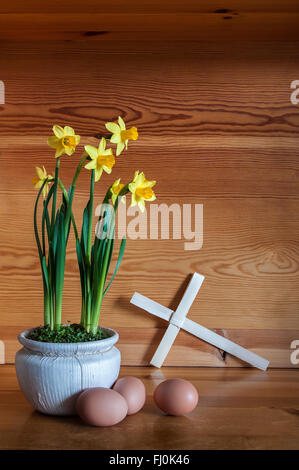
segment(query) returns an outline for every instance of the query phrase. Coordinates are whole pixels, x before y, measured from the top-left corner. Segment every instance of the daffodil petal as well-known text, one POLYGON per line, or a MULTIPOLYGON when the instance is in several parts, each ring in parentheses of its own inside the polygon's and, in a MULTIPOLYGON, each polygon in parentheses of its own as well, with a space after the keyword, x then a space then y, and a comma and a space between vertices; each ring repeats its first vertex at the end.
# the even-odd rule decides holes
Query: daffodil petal
POLYGON ((102 137, 99 144, 98 149, 98 154, 103 154, 104 150, 105 152, 106 144, 106 139, 102 137))
POLYGON ((124 149, 125 148, 125 144, 123 142, 119 142, 117 145, 116 154, 116 156, 119 156, 124 149))
POLYGON ((136 198, 134 193, 132 193, 131 204, 131 206, 135 206, 137 203, 136 198))
POLYGON ((154 192, 153 195, 151 198, 145 200, 149 201, 147 202, 151 202, 155 200, 156 200, 156 196, 154 192))
POLYGON ((138 187, 143 185, 143 184, 145 180, 145 176, 143 172, 139 173, 141 174, 138 174, 134 180, 134 181, 138 187))
POLYGON ((111 174, 112 170, 113 169, 106 166, 104 164, 103 167, 102 167, 104 171, 108 174, 111 174))
POLYGON ((136 170, 134 174, 133 182, 134 181, 135 183, 135 180, 139 174, 139 170, 136 170))
POLYGON ((95 171, 95 182, 99 181, 99 179, 100 179, 103 172, 103 169, 101 168, 97 168, 95 171))
POLYGON ((117 144, 121 142, 121 135, 119 134, 113 134, 111 138, 110 137, 110 142, 114 144, 117 144))
POLYGON ((121 130, 126 130, 126 126, 124 121, 123 120, 121 116, 118 117, 118 122, 121 130))
POLYGON ((75 149, 73 148, 65 148, 65 153, 69 156, 71 156, 75 151, 75 149))
POLYGON ((44 178, 44 174, 42 168, 38 167, 35 167, 37 175, 39 179, 43 179, 44 178))
POLYGON ((100 151, 101 155, 105 156, 108 155, 113 155, 113 152, 111 148, 107 149, 106 149, 101 152, 100 151))
POLYGON ((150 187, 150 188, 154 186, 156 183, 156 181, 152 181, 146 180, 142 183, 142 187, 147 188, 145 187, 150 187))
POLYGON ((113 122, 109 122, 105 124, 106 129, 113 134, 118 133, 120 133, 121 129, 120 129, 119 125, 113 122))
POLYGON ((75 132, 73 128, 69 126, 65 126, 64 129, 64 135, 67 136, 71 136, 75 135, 75 132))
POLYGON ((57 158, 61 156, 64 152, 65 150, 63 146, 62 145, 58 145, 60 146, 56 148, 55 158, 57 158))
POLYGON ((60 138, 59 140, 56 136, 53 136, 49 137, 47 141, 48 145, 54 148, 56 148, 58 144, 59 146, 60 138))
POLYGON ((97 165, 97 164, 96 160, 93 160, 89 162, 85 165, 85 168, 89 170, 94 169, 96 169, 97 165))
POLYGON ((119 185, 121 178, 118 179, 113 183, 112 188, 113 188, 119 185))
POLYGON ((135 193, 137 187, 135 183, 134 182, 130 182, 132 183, 129 183, 128 187, 130 192, 135 193))
POLYGON ((143 199, 141 199, 138 201, 138 205, 142 213, 143 211, 144 213, 145 207, 145 203, 143 199))
POLYGON ((54 125, 53 128, 53 132, 57 138, 58 137, 60 139, 64 137, 64 131, 62 127, 58 125, 54 125))
POLYGON ((43 194, 43 198, 46 198, 47 195, 49 190, 48 185, 48 183, 46 183, 44 187, 42 192, 43 194))
POLYGON ((43 183, 44 182, 40 180, 33 186, 37 189, 40 189, 43 183))

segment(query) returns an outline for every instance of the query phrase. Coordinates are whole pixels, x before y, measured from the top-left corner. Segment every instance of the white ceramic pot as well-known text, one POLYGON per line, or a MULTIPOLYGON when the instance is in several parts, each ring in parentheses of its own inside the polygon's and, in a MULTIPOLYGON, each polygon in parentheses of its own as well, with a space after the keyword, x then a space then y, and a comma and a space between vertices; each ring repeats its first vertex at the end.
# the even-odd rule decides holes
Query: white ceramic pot
POLYGON ((23 348, 16 353, 15 363, 17 376, 20 387, 27 399, 35 409, 43 413, 53 415, 76 415, 75 404, 78 394, 85 389, 95 387, 103 387, 110 388, 117 378, 119 373, 121 358, 120 352, 114 345, 119 339, 118 333, 111 328, 102 328, 110 337, 98 341, 74 343, 48 343, 27 339, 30 329, 23 332, 17 337, 23 348))

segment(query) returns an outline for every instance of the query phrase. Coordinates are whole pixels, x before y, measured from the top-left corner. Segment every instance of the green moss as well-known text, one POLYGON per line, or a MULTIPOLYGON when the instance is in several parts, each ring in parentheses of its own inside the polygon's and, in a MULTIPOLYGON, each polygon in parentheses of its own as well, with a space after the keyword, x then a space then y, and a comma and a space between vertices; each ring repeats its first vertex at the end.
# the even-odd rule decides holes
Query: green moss
POLYGON ((29 333, 28 338, 29 339, 41 342, 58 343, 71 343, 84 342, 95 341, 105 339, 110 336, 103 330, 99 328, 96 334, 90 333, 85 330, 81 325, 77 324, 69 324, 71 325, 64 326, 62 325, 59 330, 51 330, 49 326, 41 326, 36 328, 29 333))

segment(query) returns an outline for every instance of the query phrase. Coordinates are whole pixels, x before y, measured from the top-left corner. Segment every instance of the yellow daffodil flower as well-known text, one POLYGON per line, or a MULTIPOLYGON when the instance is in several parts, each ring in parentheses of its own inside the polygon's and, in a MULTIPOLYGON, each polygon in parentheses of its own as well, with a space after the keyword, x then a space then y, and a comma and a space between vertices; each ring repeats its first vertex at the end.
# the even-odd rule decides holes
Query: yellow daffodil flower
POLYGON ((112 133, 112 136, 109 142, 117 144, 116 156, 119 156, 125 147, 127 151, 128 141, 131 140, 138 140, 138 135, 137 128, 133 126, 129 129, 126 129, 126 126, 122 118, 119 116, 118 120, 118 124, 111 122, 106 123, 106 127, 108 131, 112 133))
POLYGON ((37 175, 37 176, 32 179, 33 184, 36 189, 40 189, 42 186, 45 180, 48 179, 43 188, 42 192, 44 199, 47 195, 49 190, 49 186, 50 182, 52 182, 54 178, 51 174, 48 175, 44 166, 42 167, 44 168, 36 167, 35 167, 37 175))
POLYGON ((136 171, 133 180, 128 186, 132 194, 131 206, 135 206, 137 203, 143 213, 145 206, 145 201, 151 202, 155 200, 156 196, 152 188, 156 183, 156 181, 148 181, 145 176, 143 172, 136 171))
MULTIPOLYGON (((120 182, 120 178, 114 182, 111 187, 111 199, 114 206, 116 200, 118 196, 120 191, 122 190, 125 185, 121 183, 120 182)), ((125 200, 123 195, 122 200, 123 203, 125 200)))
POLYGON ((95 181, 97 182, 100 178, 104 170, 106 173, 110 174, 115 163, 115 159, 111 148, 106 149, 106 139, 102 138, 99 144, 98 148, 94 147, 90 145, 85 146, 85 150, 92 160, 84 166, 87 169, 95 169, 95 181))
POLYGON ((48 141, 48 145, 56 149, 55 158, 57 158, 64 154, 71 155, 75 152, 77 146, 80 142, 80 136, 75 134, 75 132, 73 128, 69 126, 62 127, 58 125, 54 125, 53 130, 54 136, 49 137, 48 141))

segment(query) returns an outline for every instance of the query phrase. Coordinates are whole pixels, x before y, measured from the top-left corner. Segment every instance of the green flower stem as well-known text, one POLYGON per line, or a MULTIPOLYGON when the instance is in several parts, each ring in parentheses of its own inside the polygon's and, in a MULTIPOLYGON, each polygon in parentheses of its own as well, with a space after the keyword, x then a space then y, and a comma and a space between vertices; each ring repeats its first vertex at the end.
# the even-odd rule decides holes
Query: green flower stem
POLYGON ((88 276, 87 281, 87 287, 88 291, 87 298, 87 305, 86 320, 86 324, 85 329, 86 327, 87 332, 90 332, 91 324, 91 299, 90 280, 90 276, 88 276))
POLYGON ((85 321, 86 316, 85 305, 85 297, 83 291, 81 294, 81 315, 80 324, 85 328, 86 328, 85 321))
POLYGON ((65 224, 65 237, 67 238, 69 222, 70 221, 72 205, 77 180, 83 166, 88 156, 89 155, 85 152, 84 152, 81 157, 80 161, 76 170, 72 183, 70 195, 69 199, 69 203, 67 208, 65 224))
POLYGON ((50 325, 50 304, 49 293, 44 284, 44 325, 46 326, 50 325))
POLYGON ((52 209, 51 226, 51 233, 53 232, 55 220, 56 208, 57 190, 57 185, 59 172, 60 162, 60 158, 59 156, 56 160, 55 176, 54 183, 54 189, 52 205, 52 209))
MULTIPOLYGON (((65 187, 59 177, 58 179, 58 183, 60 187, 63 192, 65 199, 69 205, 69 199, 68 194, 65 187)), ((73 212, 71 212, 71 218, 73 226, 76 239, 79 239, 78 233, 74 217, 73 212)))
POLYGON ((65 267, 65 263, 66 247, 67 241, 65 237, 65 227, 64 214, 60 211, 57 215, 56 229, 57 241, 55 260, 55 264, 54 279, 53 284, 55 284, 55 328, 56 330, 60 329, 61 325, 62 311, 62 304, 63 290, 65 267))
POLYGON ((54 291, 53 293, 54 288, 52 282, 52 267, 50 262, 49 260, 48 268, 49 288, 49 307, 50 323, 49 321, 50 329, 53 330, 54 328, 54 291))
POLYGON ((54 304, 53 285, 50 291, 50 329, 53 330, 54 330, 54 304))
POLYGON ((54 326, 55 330, 59 330, 61 326, 61 321, 62 317, 61 312, 62 314, 62 294, 59 293, 59 295, 55 297, 55 324, 54 326))

